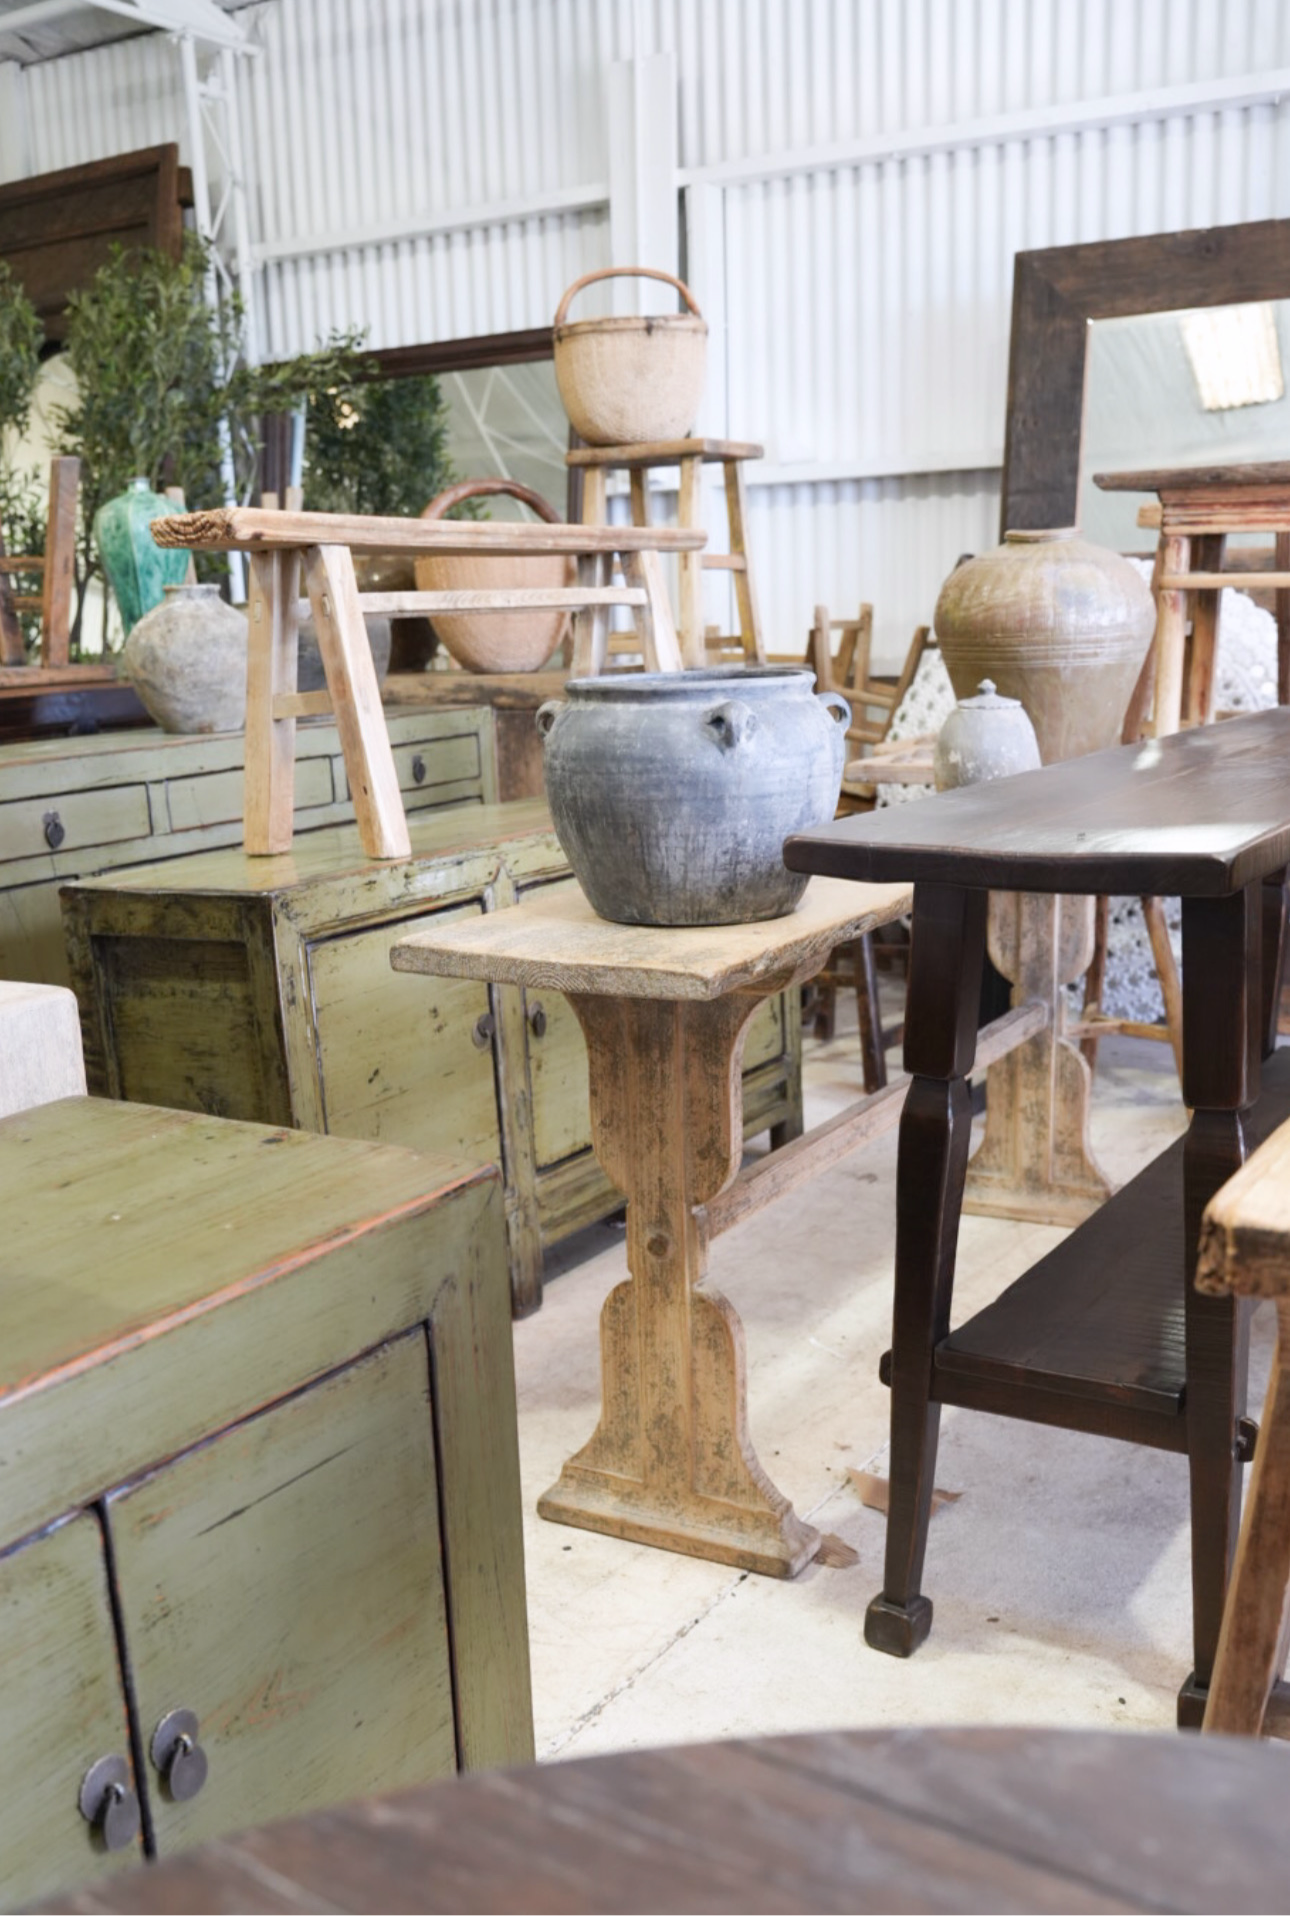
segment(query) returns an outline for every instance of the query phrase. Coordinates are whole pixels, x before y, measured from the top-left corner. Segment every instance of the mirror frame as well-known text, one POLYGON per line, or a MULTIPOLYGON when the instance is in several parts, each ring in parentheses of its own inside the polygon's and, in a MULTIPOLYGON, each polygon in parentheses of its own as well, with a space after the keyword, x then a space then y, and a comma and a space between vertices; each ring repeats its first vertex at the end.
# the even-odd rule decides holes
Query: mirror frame
POLYGON ((1015 258, 1000 532, 1070 526, 1076 524, 1089 321, 1173 310, 1283 299, 1290 296, 1290 218, 1017 253, 1015 258))

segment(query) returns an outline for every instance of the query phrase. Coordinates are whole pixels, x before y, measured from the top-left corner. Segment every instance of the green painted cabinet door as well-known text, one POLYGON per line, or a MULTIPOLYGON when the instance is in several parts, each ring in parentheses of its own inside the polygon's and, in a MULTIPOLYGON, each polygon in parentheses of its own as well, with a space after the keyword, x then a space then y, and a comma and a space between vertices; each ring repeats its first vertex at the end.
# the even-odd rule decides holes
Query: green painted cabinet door
POLYGON ((111 1614, 102 1536, 97 1516, 89 1511, 0 1556, 0 1908, 14 1909, 118 1866, 142 1861, 140 1842, 107 1853, 79 1811, 81 1781, 91 1766, 103 1756, 119 1756, 131 1767, 130 1737, 111 1614))
POLYGON ((426 1334, 420 1327, 108 1496, 107 1505, 140 1728, 146 1750, 162 1717, 180 1707, 195 1712, 209 1768, 205 1786, 187 1801, 174 1801, 151 1765, 148 1778, 159 1854, 244 1826, 451 1773, 457 1766, 426 1334))
MULTIPOLYGON (((476 1165, 501 1161, 501 1149, 493 1045, 481 1022, 490 1016, 487 986, 445 978, 429 980, 391 970, 390 947, 428 918, 403 917, 311 942, 306 956, 321 1094, 322 1125, 331 1134, 366 1138, 454 1156, 476 1165)), ((434 915, 437 922, 480 911, 478 900, 434 915)))

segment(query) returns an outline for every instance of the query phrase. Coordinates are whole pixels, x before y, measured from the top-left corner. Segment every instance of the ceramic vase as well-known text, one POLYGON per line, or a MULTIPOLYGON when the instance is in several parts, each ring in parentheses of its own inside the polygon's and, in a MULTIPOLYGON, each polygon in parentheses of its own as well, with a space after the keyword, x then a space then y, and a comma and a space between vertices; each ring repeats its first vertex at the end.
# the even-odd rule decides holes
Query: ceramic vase
POLYGON ((95 542, 127 635, 142 616, 161 604, 167 587, 183 583, 188 569, 190 553, 184 548, 163 549, 155 544, 150 530, 153 520, 176 513, 175 503, 152 490, 145 477, 135 477, 122 493, 104 504, 95 515, 93 529, 95 542))
POLYGON ((614 922, 667 926, 728 924, 775 918, 795 908, 808 878, 785 868, 781 851, 787 835, 824 825, 834 814, 841 782, 850 706, 834 691, 814 696, 812 673, 785 667, 728 668, 670 674, 626 674, 569 681, 564 701, 547 701, 535 715, 544 743, 545 788, 558 839, 594 910, 614 922))
POLYGON ((1125 712, 1154 631, 1155 606, 1147 583, 1127 560, 1066 530, 1008 532, 1002 545, 963 563, 945 580, 934 614, 935 630, 956 695, 966 700, 987 676, 1004 696, 1019 699, 1033 723, 1044 764, 1118 744, 1125 712))
POLYGON ((1000 697, 992 680, 982 680, 975 697, 960 701, 937 735, 933 765, 936 790, 942 791, 1040 768, 1042 762, 1035 730, 1020 700, 1000 697))
POLYGON ((150 716, 169 733, 231 732, 245 728, 247 656, 247 619, 220 598, 218 585, 181 584, 166 587, 162 603, 145 614, 131 629, 121 656, 120 673, 132 683, 150 716))

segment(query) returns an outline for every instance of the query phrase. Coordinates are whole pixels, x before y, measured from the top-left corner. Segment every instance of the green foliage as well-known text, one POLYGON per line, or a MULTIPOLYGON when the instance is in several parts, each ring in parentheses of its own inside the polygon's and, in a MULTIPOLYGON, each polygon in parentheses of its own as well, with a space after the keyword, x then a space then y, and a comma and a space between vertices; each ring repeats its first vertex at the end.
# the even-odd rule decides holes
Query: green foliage
POLYGON ((437 378, 427 375, 379 381, 325 391, 310 401, 307 424, 304 480, 305 504, 312 510, 383 516, 415 516, 456 477, 447 452, 447 409, 437 378))
POLYGON ((354 331, 333 335, 318 351, 264 368, 238 364, 243 312, 236 293, 210 303, 209 249, 191 234, 178 260, 161 251, 116 249, 87 286, 69 300, 66 350, 79 387, 76 403, 55 413, 63 450, 81 459, 83 527, 78 564, 78 605, 73 634, 78 639, 86 584, 98 567, 91 531, 97 509, 140 474, 157 490, 180 486, 191 510, 225 503, 221 472, 222 434, 227 430, 239 497, 253 486, 258 443, 257 415, 284 410, 332 390, 350 390, 367 369, 358 354, 362 336, 354 331))
POLYGON ((32 399, 39 372, 39 354, 44 331, 35 309, 8 263, 0 259, 0 456, 5 452, 5 442, 22 437, 28 424, 32 399))

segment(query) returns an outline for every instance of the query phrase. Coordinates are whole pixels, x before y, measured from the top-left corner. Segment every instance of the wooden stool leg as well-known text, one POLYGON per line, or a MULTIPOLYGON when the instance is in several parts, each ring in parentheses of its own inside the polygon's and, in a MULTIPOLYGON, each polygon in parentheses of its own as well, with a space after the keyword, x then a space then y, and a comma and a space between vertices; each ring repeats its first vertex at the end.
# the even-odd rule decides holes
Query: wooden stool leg
POLYGON ((632 525, 639 527, 647 527, 650 523, 647 472, 640 468, 632 468, 629 472, 629 482, 632 525))
MULTIPOLYGON (((701 550, 678 554, 679 618, 679 635, 684 665, 691 669, 702 668, 706 663, 703 610, 703 554, 701 550)), ((680 528, 693 530, 701 527, 701 489, 702 461, 697 457, 685 457, 680 460, 678 522, 680 528)))
POLYGON ((306 584, 363 848, 368 857, 384 859, 407 858, 411 851, 409 834, 350 552, 348 546, 316 546, 307 548, 303 557, 306 584))
POLYGON ((731 554, 742 558, 743 566, 733 572, 741 635, 747 664, 765 663, 765 651, 746 535, 747 502, 745 481, 741 461, 726 461, 724 469, 731 554))
MULTIPOLYGON (((1209 723, 1213 717, 1221 590, 1196 590, 1192 595, 1192 647, 1183 709, 1184 721, 1190 725, 1209 723)), ((1221 570, 1226 539, 1220 533, 1195 538, 1193 556, 1196 570, 1208 572, 1221 570)))
MULTIPOLYGON (((1105 895, 1099 895, 1095 905, 1093 954, 1085 978, 1081 1021, 1086 1021, 1100 1013, 1105 980, 1109 923, 1109 898, 1105 895)), ((1089 1034, 1080 1041, 1080 1053, 1091 1071, 1095 1070, 1100 1039, 1089 1034)))
POLYGON ((590 466, 583 469, 583 488, 582 523, 589 525, 602 525, 607 523, 607 470, 603 467, 590 466))
POLYGON ((972 1120, 968 1075, 974 1058, 985 943, 987 893, 937 885, 915 885, 904 1052, 905 1068, 913 1075, 900 1122, 897 1179, 897 1224, 891 1386, 891 1456, 884 1587, 866 1611, 865 1637, 871 1648, 908 1657, 927 1636, 933 1608, 921 1589, 941 1408, 931 1397, 934 1350, 949 1330, 955 1260, 972 1120))
MULTIPOLYGON (((1277 659, 1278 703, 1283 705, 1290 704, 1290 588, 1277 588, 1275 595, 1275 613, 1277 628, 1277 659)), ((1290 572, 1290 531, 1278 531, 1275 536, 1275 569, 1280 572, 1290 572)))
POLYGON ((1194 1111, 1184 1147, 1184 1257, 1181 1275, 1185 1297, 1186 1425, 1190 1481, 1194 1667, 1178 1698, 1179 1727, 1199 1727, 1212 1672, 1240 1519, 1241 1467, 1238 1428, 1245 1411, 1250 1311, 1247 1300, 1200 1294, 1194 1282, 1202 1214, 1211 1197, 1246 1158, 1245 1113, 1258 1095, 1262 1030, 1259 964, 1262 906, 1261 887, 1257 882, 1227 897, 1183 900, 1184 1101, 1194 1111))
POLYGON ((879 991, 872 933, 865 933, 855 943, 853 950, 854 974, 858 1013, 864 1090, 867 1094, 883 1088, 888 1082, 883 1039, 879 991))
POLYGON ((296 693, 298 678, 298 620, 300 560, 298 552, 277 550, 249 555, 248 637, 244 791, 244 849, 250 855, 273 855, 291 850, 294 824, 295 716, 274 716, 274 699, 296 693))
MULTIPOLYGON (((1182 709, 1186 616, 1186 592, 1160 589, 1158 596, 1156 633, 1154 642, 1156 655, 1154 737, 1172 735, 1180 729, 1182 709)), ((1177 576, 1189 571, 1190 539, 1182 534, 1162 538, 1161 576, 1177 576)))
POLYGON ((1268 1698, 1285 1665, 1287 1628, 1290 1617, 1290 1299, 1277 1298, 1278 1338, 1273 1370, 1261 1424, 1246 1507, 1204 1717, 1205 1731, 1254 1736, 1261 1732, 1268 1698))
POLYGON ((79 459, 59 456, 51 461, 44 569, 42 583, 41 664, 46 667, 67 665, 69 658, 70 611, 74 582, 77 498, 80 468, 79 459))
POLYGON ((680 672, 683 668, 683 661, 664 580, 660 556, 656 551, 627 552, 620 557, 627 586, 642 589, 646 595, 646 604, 633 608, 647 672, 680 672))
POLYGON ((1163 900, 1153 897, 1145 897, 1140 901, 1162 995, 1166 1022, 1177 1071, 1181 1081, 1183 1070, 1183 1040, 1182 991, 1165 916, 1163 900))
MULTIPOLYGON (((573 633, 571 677, 597 676, 604 672, 607 658, 609 619, 608 607, 602 604, 585 607, 575 613, 572 621, 573 633)), ((578 586, 587 589, 603 589, 611 583, 611 557, 607 554, 580 554, 576 562, 578 586)))

